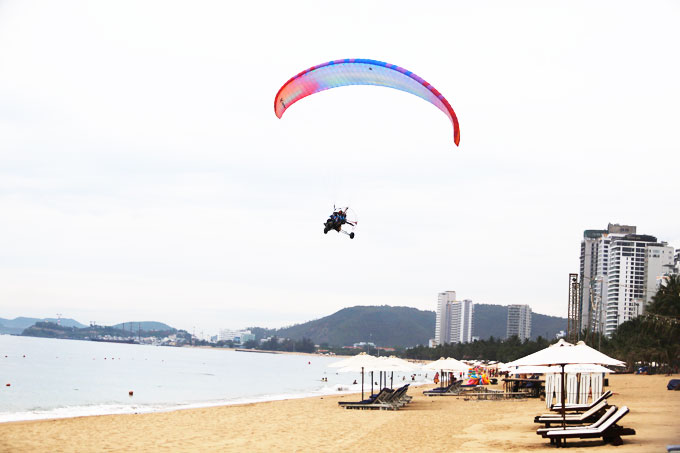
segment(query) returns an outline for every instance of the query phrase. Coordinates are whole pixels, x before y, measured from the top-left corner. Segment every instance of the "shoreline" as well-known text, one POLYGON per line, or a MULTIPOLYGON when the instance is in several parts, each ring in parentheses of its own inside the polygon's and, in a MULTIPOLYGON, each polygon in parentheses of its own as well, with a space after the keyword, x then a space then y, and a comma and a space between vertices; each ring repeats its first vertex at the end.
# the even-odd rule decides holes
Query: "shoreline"
MULTIPOLYGON (((548 441, 536 435, 532 416, 546 411, 545 402, 535 399, 490 401, 466 400, 460 397, 447 398, 423 396, 422 389, 433 384, 409 390, 414 400, 399 411, 355 411, 338 408, 337 401, 360 399, 356 393, 171 411, 144 414, 106 415, 34 421, 19 421, 0 424, 0 451, 24 452, 41 451, 283 451, 404 451, 457 450, 469 452, 509 451, 514 452, 553 450, 548 441)), ((675 422, 680 414, 680 393, 666 390, 666 384, 671 376, 610 375, 610 388, 614 393, 609 402, 619 406, 627 405, 631 411, 619 424, 636 429, 637 435, 625 437, 616 451, 664 451, 667 444, 677 443, 680 435, 675 422)), ((610 451, 612 447, 598 440, 588 441, 570 441, 567 445, 572 452, 610 451)))

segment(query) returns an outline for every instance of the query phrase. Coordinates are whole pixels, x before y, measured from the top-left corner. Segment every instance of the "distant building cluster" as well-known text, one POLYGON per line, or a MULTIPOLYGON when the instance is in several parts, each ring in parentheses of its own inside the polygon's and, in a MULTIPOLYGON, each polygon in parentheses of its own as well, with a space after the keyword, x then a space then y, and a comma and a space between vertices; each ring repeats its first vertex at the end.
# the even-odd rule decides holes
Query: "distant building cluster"
POLYGON ((468 299, 460 301, 456 299, 456 291, 446 291, 438 294, 438 301, 436 315, 435 337, 433 344, 438 345, 449 343, 468 343, 472 341, 472 337, 474 313, 474 305, 472 301, 468 299))
POLYGON ((236 344, 243 344, 248 341, 255 340, 255 335, 249 330, 241 330, 223 329, 219 331, 218 341, 231 341, 236 344))
POLYGON ((580 264, 580 286, 578 320, 581 330, 601 332, 610 337, 619 325, 644 313, 645 309, 659 289, 665 276, 680 273, 680 251, 650 235, 638 234, 636 226, 611 224, 605 230, 585 230, 581 243, 580 264))
POLYGON ((506 339, 516 335, 522 341, 531 339, 531 327, 532 311, 529 305, 508 305, 506 339))

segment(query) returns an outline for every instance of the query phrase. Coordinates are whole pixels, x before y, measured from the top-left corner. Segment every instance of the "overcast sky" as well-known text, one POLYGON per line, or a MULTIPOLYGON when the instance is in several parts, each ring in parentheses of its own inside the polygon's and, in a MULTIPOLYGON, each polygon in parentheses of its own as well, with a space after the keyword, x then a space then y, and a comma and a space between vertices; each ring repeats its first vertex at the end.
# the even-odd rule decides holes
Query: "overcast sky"
POLYGON ((434 310, 438 291, 451 290, 479 304, 529 303, 535 312, 566 317, 568 273, 578 272, 580 240, 584 229, 606 228, 608 222, 638 225, 638 230, 680 247, 679 181, 680 67, 680 4, 676 1, 625 2, 389 1, 76 1, 44 2, 0 0, 0 316, 66 317, 106 324, 137 320, 156 320, 197 332, 256 325, 278 327, 322 317, 348 306, 388 304, 434 310), (461 147, 453 146, 451 123, 441 111, 413 95, 380 87, 342 87, 299 101, 279 120, 273 113, 274 96, 283 82, 309 66, 340 58, 370 58, 403 66, 424 78, 448 98, 460 121, 461 147), (321 231, 333 204, 353 206, 360 220, 356 238, 321 231))

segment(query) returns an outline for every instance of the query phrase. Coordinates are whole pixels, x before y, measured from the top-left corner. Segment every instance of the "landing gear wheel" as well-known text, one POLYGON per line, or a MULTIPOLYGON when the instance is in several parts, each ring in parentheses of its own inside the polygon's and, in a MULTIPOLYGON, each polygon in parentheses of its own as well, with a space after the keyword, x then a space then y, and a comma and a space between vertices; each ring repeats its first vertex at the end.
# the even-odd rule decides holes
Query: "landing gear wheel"
POLYGON ((355 233, 353 232, 349 234, 350 239, 353 239, 355 235, 355 233))

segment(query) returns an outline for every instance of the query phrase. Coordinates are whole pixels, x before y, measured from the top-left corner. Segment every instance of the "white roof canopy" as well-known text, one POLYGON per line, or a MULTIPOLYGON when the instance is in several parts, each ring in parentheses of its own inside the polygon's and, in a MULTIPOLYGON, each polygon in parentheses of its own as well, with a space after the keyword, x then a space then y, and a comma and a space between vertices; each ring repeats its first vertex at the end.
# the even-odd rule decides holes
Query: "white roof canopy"
POLYGON ((470 366, 453 358, 443 358, 443 357, 438 360, 430 363, 423 366, 423 369, 432 370, 454 371, 457 372, 467 372, 470 368, 470 366))
POLYGON ((545 366, 577 364, 593 364, 619 366, 624 366, 626 363, 610 357, 586 345, 582 341, 575 345, 561 339, 559 342, 544 349, 506 364, 506 368, 511 367, 527 365, 541 365, 545 366))

